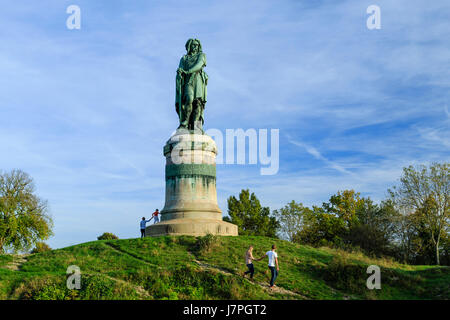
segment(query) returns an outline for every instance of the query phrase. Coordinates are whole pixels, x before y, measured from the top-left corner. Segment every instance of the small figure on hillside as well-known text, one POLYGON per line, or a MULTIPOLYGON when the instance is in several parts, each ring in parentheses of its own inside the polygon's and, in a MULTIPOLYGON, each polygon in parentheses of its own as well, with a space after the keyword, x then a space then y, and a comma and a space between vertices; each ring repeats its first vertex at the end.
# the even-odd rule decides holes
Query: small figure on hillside
POLYGON ((145 238, 145 233, 146 223, 151 221, 151 219, 147 220, 145 220, 145 217, 142 217, 142 220, 140 222, 141 240, 144 236, 145 238))
POLYGON ((157 208, 153 214, 152 213, 152 218, 154 218, 154 224, 158 223, 159 221, 159 211, 157 208))
POLYGON ((245 254, 245 262, 248 268, 248 271, 244 272, 244 278, 246 274, 250 273, 250 279, 253 279, 254 271, 254 269, 253 260, 257 260, 252 256, 253 247, 251 244, 245 254))
POLYGON ((268 256, 268 266, 271 272, 270 288, 273 289, 274 285, 274 283, 277 277, 279 272, 278 257, 277 253, 275 252, 276 248, 275 244, 272 245, 272 249, 271 251, 267 251, 262 257, 256 260, 257 261, 264 259, 265 256, 268 256))

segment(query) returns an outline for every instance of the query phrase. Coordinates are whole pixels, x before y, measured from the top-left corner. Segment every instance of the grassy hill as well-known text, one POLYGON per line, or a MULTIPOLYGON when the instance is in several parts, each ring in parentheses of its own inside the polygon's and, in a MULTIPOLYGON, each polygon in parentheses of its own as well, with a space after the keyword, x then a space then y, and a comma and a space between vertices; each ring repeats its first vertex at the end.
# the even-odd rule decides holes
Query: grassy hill
POLYGON ((360 253, 352 253, 326 248, 319 249, 263 237, 196 237, 181 236, 138 239, 95 241, 42 253, 22 256, 0 255, 0 299, 450 299, 450 267, 414 266, 404 265, 385 259, 372 259, 360 253), (241 276, 246 269, 243 256, 248 246, 254 244, 254 257, 258 257, 271 248, 272 243, 277 243, 280 265, 280 271, 276 290, 270 291, 267 285, 270 274, 267 269, 267 260, 255 262, 256 273, 253 282, 241 276), (82 270, 82 290, 70 290, 66 288, 66 268, 71 265, 77 265, 82 270), (373 264, 381 267, 381 290, 368 290, 366 286, 366 267, 373 264))

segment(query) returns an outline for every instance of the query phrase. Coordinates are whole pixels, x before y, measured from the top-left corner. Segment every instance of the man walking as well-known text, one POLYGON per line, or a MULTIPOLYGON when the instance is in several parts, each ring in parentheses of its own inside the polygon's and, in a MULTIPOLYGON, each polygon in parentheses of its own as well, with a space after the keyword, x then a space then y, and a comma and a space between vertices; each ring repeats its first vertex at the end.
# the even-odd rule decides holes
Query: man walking
POLYGON ((152 213, 152 218, 154 218, 154 223, 158 223, 159 221, 159 212, 157 208, 153 214, 152 213))
POLYGON ((151 221, 152 218, 148 220, 145 220, 145 217, 142 217, 142 219, 140 223, 141 239, 144 237, 145 237, 145 233, 146 223, 151 221))
POLYGON ((275 244, 272 245, 272 249, 271 251, 267 251, 266 254, 259 259, 257 260, 261 260, 266 256, 268 256, 268 266, 271 271, 271 273, 270 288, 273 289, 275 280, 276 280, 279 270, 278 260, 277 257, 277 253, 275 252, 276 248, 275 244))

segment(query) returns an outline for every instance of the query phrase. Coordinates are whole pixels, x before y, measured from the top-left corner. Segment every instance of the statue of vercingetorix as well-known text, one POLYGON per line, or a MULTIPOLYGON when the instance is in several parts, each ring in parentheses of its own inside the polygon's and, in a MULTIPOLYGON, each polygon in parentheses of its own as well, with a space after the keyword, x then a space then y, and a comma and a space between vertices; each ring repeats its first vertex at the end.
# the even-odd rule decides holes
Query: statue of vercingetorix
POLYGON ((206 65, 206 56, 202 51, 201 42, 197 39, 189 39, 185 45, 187 52, 181 59, 179 65, 176 78, 176 100, 175 104, 177 113, 179 117, 180 123, 179 128, 191 130, 199 130, 203 131, 202 127, 204 122, 204 110, 206 102, 207 92, 207 87, 208 75, 202 70, 206 65))
POLYGON ((161 221, 145 228, 145 236, 155 237, 171 235, 179 235, 200 236, 211 234, 225 236, 238 236, 238 226, 223 220, 221 211, 217 202, 216 175, 216 158, 218 150, 215 140, 203 131, 204 115, 204 110, 207 98, 207 85, 208 77, 204 70, 206 63, 206 56, 202 51, 201 42, 197 39, 189 39, 185 45, 187 53, 181 58, 176 78, 176 97, 175 104, 180 123, 178 129, 172 134, 163 147, 163 154, 166 159, 165 170, 165 202, 164 207, 161 211, 161 221))

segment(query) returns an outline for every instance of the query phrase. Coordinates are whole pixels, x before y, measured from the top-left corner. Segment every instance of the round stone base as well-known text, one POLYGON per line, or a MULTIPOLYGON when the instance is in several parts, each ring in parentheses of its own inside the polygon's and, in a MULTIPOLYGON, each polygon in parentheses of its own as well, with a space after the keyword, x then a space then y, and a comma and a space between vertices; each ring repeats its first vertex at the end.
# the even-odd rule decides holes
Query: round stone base
POLYGON ((209 234, 225 236, 238 236, 238 229, 236 225, 221 220, 203 219, 184 219, 173 219, 157 223, 147 227, 146 230, 146 236, 151 236, 180 235, 203 236, 209 233, 209 234))

